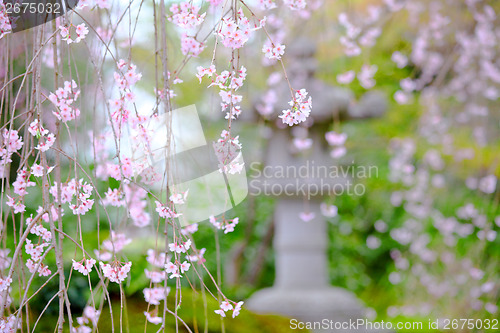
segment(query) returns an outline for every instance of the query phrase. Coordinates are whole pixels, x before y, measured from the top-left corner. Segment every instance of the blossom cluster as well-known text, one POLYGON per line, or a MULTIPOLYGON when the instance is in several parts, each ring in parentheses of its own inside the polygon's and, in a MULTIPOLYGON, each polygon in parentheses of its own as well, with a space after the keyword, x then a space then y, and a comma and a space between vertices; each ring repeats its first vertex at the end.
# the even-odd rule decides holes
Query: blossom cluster
POLYGON ((72 23, 68 26, 61 26, 59 27, 60 31, 60 34, 63 40, 67 42, 67 44, 76 43, 78 43, 84 39, 87 35, 89 31, 89 30, 85 24, 86 23, 82 23, 76 26, 75 27, 72 23), (76 38, 74 39, 71 38, 71 28, 74 27, 75 29, 76 38))
POLYGON ((96 260, 92 258, 88 259, 82 259, 81 261, 77 262, 73 259, 72 258, 73 265, 73 269, 74 269, 82 274, 86 276, 87 275, 92 271, 92 269, 96 262, 96 260))
POLYGON ((310 114, 312 105, 312 97, 307 98, 308 93, 304 88, 295 92, 295 96, 289 103, 291 109, 283 110, 281 115, 278 117, 282 119, 283 123, 292 126, 306 121, 310 114))
POLYGON ((112 256, 122 251, 124 247, 132 242, 132 239, 126 237, 126 235, 122 233, 117 233, 111 230, 111 237, 103 242, 100 251, 96 250, 94 252, 99 260, 105 261, 109 261, 114 257, 112 256))
POLYGON ((345 133, 338 133, 334 131, 330 131, 325 134, 325 137, 329 145, 333 147, 332 151, 331 149, 330 155, 332 158, 337 159, 345 155, 347 150, 346 149, 344 145, 347 139, 347 134, 345 133))
POLYGON ((216 156, 218 160, 219 164, 219 172, 223 173, 234 174, 240 173, 244 168, 244 163, 240 163, 238 158, 240 154, 241 146, 239 140, 239 136, 231 137, 229 131, 223 130, 220 137, 217 142, 213 144, 216 156))
POLYGON ((233 310, 232 318, 233 317, 234 318, 240 314, 241 308, 244 303, 243 300, 237 303, 236 302, 234 308, 233 305, 228 301, 224 301, 220 303, 220 309, 213 311, 218 314, 222 317, 226 317, 226 312, 232 310, 233 310))
POLYGON ((175 212, 175 211, 168 207, 169 206, 164 205, 158 201, 155 201, 156 206, 156 210, 158 213, 160 217, 169 219, 172 218, 176 218, 182 215, 175 212))
POLYGON ((130 121, 130 124, 134 127, 140 123, 145 121, 146 119, 138 115, 131 113, 130 106, 129 104, 135 102, 135 95, 132 90, 135 84, 142 78, 142 74, 137 72, 137 68, 136 65, 129 63, 122 59, 120 59, 117 65, 119 70, 118 72, 114 72, 114 80, 119 89, 119 93, 120 97, 109 100, 109 104, 110 104, 112 124, 117 126, 117 132, 121 133, 121 125, 130 121))
POLYGON ((215 227, 218 229, 220 229, 224 230, 225 235, 226 234, 234 231, 234 229, 239 222, 239 218, 237 217, 233 219, 225 220, 227 219, 222 219, 222 221, 217 221, 215 217, 212 214, 209 218, 209 222, 215 227))
POLYGON ((64 86, 57 89, 55 93, 50 93, 48 99, 55 105, 57 109, 52 113, 60 120, 66 122, 77 118, 80 114, 80 109, 72 107, 73 102, 77 100, 80 94, 80 90, 76 90, 77 86, 76 82, 73 79, 71 82, 67 81, 64 82, 64 86))
POLYGON ((196 57, 204 50, 205 46, 205 44, 201 42, 197 41, 195 37, 189 36, 185 33, 181 38, 181 51, 183 55, 192 56, 192 57, 196 57))
POLYGON ((54 202, 59 202, 59 197, 62 204, 63 203, 70 203, 69 207, 75 215, 84 215, 92 208, 94 203, 94 199, 90 199, 93 189, 91 185, 81 179, 77 181, 77 180, 73 178, 66 184, 59 184, 55 181, 54 184, 50 189, 50 193, 52 194, 54 202), (77 198, 76 199, 76 203, 72 204, 73 197, 77 198))
POLYGON ((241 113, 241 108, 240 104, 244 96, 235 94, 238 89, 242 87, 247 75, 247 71, 245 67, 242 66, 238 72, 232 71, 233 72, 226 71, 222 71, 221 74, 217 74, 215 66, 213 65, 207 68, 200 66, 197 68, 198 72, 196 76, 199 78, 200 82, 204 76, 210 77, 215 76, 215 77, 209 87, 216 86, 220 89, 219 95, 222 99, 221 106, 221 111, 225 111, 229 109, 226 113, 226 119, 236 119, 241 113))
POLYGON ((14 130, 7 130, 5 127, 2 133, 2 142, 0 146, 0 178, 4 178, 8 170, 7 169, 8 165, 12 162, 11 158, 13 154, 22 148, 23 144, 22 137, 20 137, 18 131, 14 130))
POLYGON ((303 9, 305 8, 307 4, 306 0, 283 0, 284 4, 293 10, 298 10, 303 9))
POLYGON ((32 244, 31 240, 27 239, 25 243, 25 251, 31 258, 26 261, 26 265, 30 273, 38 272, 39 276, 49 276, 51 273, 50 269, 44 264, 41 261, 45 246, 46 248, 50 244, 44 242, 39 245, 32 244))
POLYGON ((85 325, 93 324, 92 325, 92 327, 96 328, 101 312, 100 310, 96 310, 94 307, 90 306, 86 306, 81 317, 77 317, 76 321, 80 326, 76 328, 72 328, 72 332, 70 333, 87 333, 92 332, 92 328, 91 328, 85 325))
POLYGON ((168 17, 168 20, 172 22, 181 28, 188 29, 193 28, 203 23, 206 13, 199 14, 200 7, 193 4, 189 1, 184 1, 179 4, 175 2, 170 8, 172 15, 168 17))
POLYGON ((273 59, 280 60, 283 55, 284 55, 286 46, 278 43, 279 44, 273 45, 275 44, 266 43, 263 47, 262 51, 268 59, 273 59))
POLYGON ((132 265, 132 262, 122 263, 118 262, 114 262, 110 264, 104 264, 101 260, 100 265, 102 269, 104 277, 109 278, 110 282, 120 283, 124 281, 127 277, 132 265))
POLYGON ((4 2, 0 0, 0 39, 2 39, 6 34, 11 33, 12 29, 11 23, 11 19, 7 13, 7 11, 4 2))
POLYGON ((265 19, 261 20, 258 25, 256 24, 252 24, 250 20, 245 16, 241 7, 237 12, 237 21, 232 17, 226 17, 222 18, 220 25, 216 32, 221 39, 222 44, 226 47, 232 49, 238 49, 244 46, 248 40, 250 36, 251 32, 262 28, 265 24, 265 19))

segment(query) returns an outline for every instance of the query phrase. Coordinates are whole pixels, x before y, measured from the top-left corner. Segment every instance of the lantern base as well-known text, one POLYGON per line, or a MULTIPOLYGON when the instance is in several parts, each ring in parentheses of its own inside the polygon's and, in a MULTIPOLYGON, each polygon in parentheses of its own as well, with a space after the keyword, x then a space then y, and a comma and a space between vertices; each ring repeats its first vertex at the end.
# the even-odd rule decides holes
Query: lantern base
POLYGON ((290 288, 285 289, 272 287, 255 292, 246 303, 246 307, 253 312, 261 314, 275 314, 290 317, 290 329, 309 328, 313 332, 333 332, 337 333, 344 332, 381 332, 384 330, 376 330, 367 326, 363 308, 353 293, 341 288, 334 287, 330 287, 318 289, 306 289, 294 290, 290 288))

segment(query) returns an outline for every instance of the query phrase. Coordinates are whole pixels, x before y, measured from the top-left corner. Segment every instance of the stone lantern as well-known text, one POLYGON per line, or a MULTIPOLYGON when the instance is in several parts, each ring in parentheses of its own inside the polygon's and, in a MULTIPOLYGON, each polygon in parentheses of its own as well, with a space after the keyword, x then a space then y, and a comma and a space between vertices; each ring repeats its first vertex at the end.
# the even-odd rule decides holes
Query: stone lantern
MULTIPOLYGON (((334 186, 346 186, 352 180, 344 178, 330 178, 320 171, 335 165, 335 161, 329 156, 324 135, 335 116, 341 120, 372 117, 382 115, 386 108, 386 99, 379 93, 368 93, 357 103, 352 103, 353 97, 349 90, 328 85, 313 77, 317 66, 314 57, 317 48, 310 40, 300 40, 287 49, 288 73, 292 86, 297 89, 306 88, 313 100, 312 111, 308 121, 297 129, 297 125, 290 129, 278 122, 270 140, 265 159, 266 172, 258 180, 261 193, 272 193, 278 197, 274 214, 275 232, 273 244, 275 255, 276 275, 273 287, 257 291, 247 302, 248 308, 258 313, 271 313, 284 315, 305 322, 320 322, 325 319, 332 323, 365 318, 363 307, 352 292, 329 285, 327 249, 327 226, 325 218, 319 210, 322 197, 330 195, 334 186), (292 139, 291 131, 298 131, 294 135, 300 137, 302 132, 306 133, 314 142, 311 148, 305 152, 294 152, 291 146, 292 139), (307 222, 299 216, 305 213, 314 218, 307 222), (277 194, 273 188, 289 189, 277 194), (284 171, 279 173, 272 170, 284 171)), ((288 83, 284 82, 276 88, 278 100, 287 102, 290 98, 288 83)), ((277 106, 272 119, 277 119, 278 112, 289 107, 285 103, 277 106)), ((350 329, 338 329, 332 328, 319 332, 348 332, 350 329)))

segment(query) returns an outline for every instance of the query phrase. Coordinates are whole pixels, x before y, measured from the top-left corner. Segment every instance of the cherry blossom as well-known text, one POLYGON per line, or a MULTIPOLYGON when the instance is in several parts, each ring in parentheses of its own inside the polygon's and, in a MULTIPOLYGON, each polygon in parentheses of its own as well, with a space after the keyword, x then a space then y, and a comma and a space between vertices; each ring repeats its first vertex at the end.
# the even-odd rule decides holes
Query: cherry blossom
POLYGON ((284 4, 293 10, 298 10, 303 9, 305 8, 307 4, 306 0, 283 0, 284 4))
POLYGON ((51 148, 55 142, 55 136, 53 133, 49 133, 44 139, 44 141, 39 141, 38 145, 34 148, 36 149, 42 151, 40 152, 45 152, 51 148))
POLYGON ((181 234, 183 235, 187 235, 195 233, 198 229, 198 225, 196 222, 185 227, 181 230, 181 234))
POLYGON ((6 35, 10 33, 11 33, 12 29, 11 23, 11 19, 7 13, 7 11, 3 1, 0 1, 0 39, 1 39, 6 35))
POLYGON ((183 214, 178 214, 168 207, 160 203, 159 201, 155 201, 156 206, 156 210, 161 218, 176 218, 182 215, 183 214))
POLYGON ((130 271, 132 263, 131 262, 125 263, 115 262, 111 264, 104 264, 101 260, 100 265, 104 276, 108 278, 111 282, 120 283, 124 281, 127 277, 130 271))
POLYGON ((184 1, 179 4, 175 3, 169 8, 172 14, 168 19, 172 22, 178 26, 182 28, 189 29, 197 26, 201 24, 204 20, 206 13, 198 14, 200 9, 199 7, 193 4, 189 1, 184 1))
POLYGON ((147 258, 148 263, 160 268, 164 267, 166 260, 166 256, 165 252, 155 253, 157 252, 152 249, 148 249, 147 254, 147 258))
POLYGON ((186 191, 182 193, 172 194, 169 199, 175 204, 184 204, 187 198, 189 190, 186 191))
POLYGON ((178 253, 184 253, 190 249, 192 243, 189 239, 185 242, 179 242, 169 243, 168 246, 170 250, 170 251, 178 253))
POLYGON ((248 40, 250 36, 251 32, 260 29, 265 24, 265 20, 261 20, 258 26, 255 24, 252 25, 250 21, 244 14, 242 9, 237 10, 237 21, 235 21, 233 17, 227 17, 223 18, 220 25, 221 27, 216 31, 217 35, 221 38, 222 43, 225 47, 233 49, 237 49, 243 47, 248 40))
POLYGON ((287 110, 283 110, 281 115, 278 117, 282 119, 284 124, 288 124, 290 126, 304 122, 310 114, 312 105, 312 98, 310 97, 306 100, 308 93, 304 88, 300 90, 296 91, 294 99, 289 102, 289 104, 292 108, 287 110))
POLYGON ((275 44, 265 44, 262 49, 262 51, 268 59, 273 59, 280 60, 283 55, 284 55, 286 46, 278 43, 279 44, 273 45, 275 44))
POLYGON ((186 261, 183 262, 183 263, 179 265, 180 270, 182 274, 183 274, 188 271, 191 265, 192 264, 190 264, 186 261))
POLYGON ((301 212, 299 215, 299 217, 302 221, 307 222, 308 222, 312 221, 315 217, 315 213, 311 212, 301 212))
POLYGON ((171 279, 176 277, 180 277, 178 265, 175 264, 170 261, 168 261, 165 265, 165 269, 166 273, 171 274, 169 278, 171 279))
POLYGON ((161 300, 165 300, 170 290, 170 288, 165 289, 165 287, 157 287, 153 288, 145 288, 143 291, 146 302, 152 305, 159 305, 161 300))
POLYGON ((35 119, 29 126, 28 129, 29 133, 34 136, 37 137, 45 136, 45 135, 49 134, 49 131, 44 128, 38 120, 39 119, 35 119))
POLYGON ((340 146, 344 145, 347 139, 347 134, 345 133, 338 133, 334 131, 330 131, 325 134, 325 137, 329 145, 334 146, 340 146))
POLYGON ((405 68, 408 63, 408 58, 400 52, 398 51, 396 51, 392 54, 391 59, 396 64, 398 68, 405 68))
POLYGON ((297 150, 302 151, 303 151, 307 150, 311 148, 313 143, 313 140, 309 138, 294 138, 293 140, 293 144, 297 150))
POLYGON ((97 325, 101 312, 101 311, 95 309, 94 307, 90 306, 86 306, 84 309, 82 316, 77 318, 77 320, 78 324, 82 326, 90 323, 95 327, 97 327, 97 325))
POLYGON ((107 192, 105 194, 105 200, 104 198, 103 203, 105 206, 109 205, 117 207, 123 206, 125 205, 125 201, 123 199, 123 193, 117 189, 113 189, 109 188, 107 192))
POLYGON ((57 89, 55 93, 50 93, 48 98, 56 107, 56 111, 53 111, 53 113, 60 121, 67 122, 76 119, 80 114, 80 110, 71 106, 78 98, 80 94, 80 90, 76 90, 77 86, 76 82, 73 79, 71 82, 67 81, 64 82, 64 86, 57 89))
POLYGON ((355 73, 353 70, 351 70, 341 74, 338 74, 336 78, 338 83, 341 84, 347 84, 351 83, 354 79, 356 74, 355 73))
POLYGON ((85 38, 89 31, 85 24, 81 23, 80 25, 74 26, 75 25, 71 24, 68 26, 59 26, 60 32, 62 39, 63 40, 67 42, 67 44, 75 43, 79 43, 81 41, 85 38), (73 26, 75 29, 76 38, 74 39, 71 38, 71 33, 70 31, 73 26))
POLYGON ((221 301, 220 308, 214 311, 217 314, 221 315, 222 317, 226 317, 225 311, 226 312, 232 310, 233 310, 233 318, 235 318, 239 313, 244 302, 241 302, 237 303, 235 307, 228 301, 227 300, 222 302, 221 301))
POLYGON ((102 248, 108 251, 113 253, 117 253, 123 250, 124 247, 132 242, 132 239, 125 237, 127 236, 123 233, 117 233, 113 231, 111 231, 111 235, 110 239, 103 241, 102 246, 102 248))
POLYGON ((378 67, 375 65, 363 65, 360 72, 357 75, 358 80, 361 86, 366 89, 370 89, 374 87, 376 82, 373 78, 373 77, 377 71, 378 67))
POLYGON ((11 282, 12 284, 12 279, 10 277, 6 277, 8 278, 2 279, 0 277, 0 291, 2 291, 7 290, 10 286, 11 282))
POLYGON ((92 191, 92 187, 88 183, 84 183, 82 178, 79 182, 74 182, 75 188, 75 192, 74 194, 77 200, 77 204, 70 204, 69 207, 75 215, 85 215, 93 206, 94 200, 90 198, 92 191))
POLYGON ((9 267, 11 262, 11 258, 7 256, 10 252, 10 249, 0 249, 0 269, 3 270, 9 267))
POLYGON ((12 153, 17 151, 22 148, 23 144, 22 138, 19 136, 18 131, 14 130, 10 130, 10 131, 4 128, 2 133, 3 139, 3 145, 5 146, 8 153, 12 153))
POLYGON ((223 130, 220 137, 217 142, 213 144, 214 150, 219 163, 219 172, 222 173, 234 174, 241 173, 244 168, 244 163, 237 162, 240 155, 240 151, 242 147, 239 141, 239 136, 231 137, 229 131, 223 130))
POLYGON ((0 319, 0 329, 3 331, 1 332, 12 333, 17 332, 19 324, 17 322, 16 317, 15 315, 11 315, 4 319, 0 319))
MULTIPOLYGON (((198 41, 193 37, 186 34, 184 34, 181 39, 181 50, 182 54, 190 56, 196 57, 204 50, 205 46, 206 45, 198 41)), ((178 81, 173 83, 181 83, 178 81)))
POLYGON ((158 283, 162 282, 165 278, 165 272, 150 271, 146 269, 145 268, 145 273, 146 277, 150 279, 152 283, 158 283))
POLYGON ((92 259, 82 259, 82 261, 78 262, 76 262, 73 258, 73 269, 77 270, 77 271, 86 276, 91 272, 93 267, 96 262, 96 260, 91 258, 92 259))
POLYGON ((241 310, 242 306, 244 303, 245 302, 241 301, 237 303, 234 308, 232 316, 234 318, 239 315, 239 314, 241 310))
POLYGON ((19 196, 24 197, 27 193, 28 195, 27 189, 28 187, 32 187, 36 185, 36 183, 29 180, 29 173, 28 173, 26 168, 24 168, 18 172, 17 176, 16 181, 12 184, 14 188, 14 193, 18 194, 19 196))
POLYGON ((198 264, 201 264, 207 260, 204 259, 204 255, 206 251, 206 248, 203 248, 198 251, 197 252, 196 254, 187 256, 188 260, 191 262, 198 262, 198 264))
POLYGON ((334 217, 338 215, 338 207, 334 205, 327 205, 326 203, 322 203, 320 206, 321 213, 326 217, 334 217))
POLYGON ((218 222, 214 216, 213 215, 209 217, 209 222, 218 229, 220 229, 224 230, 225 235, 226 234, 230 232, 233 232, 235 227, 239 222, 239 218, 236 217, 236 218, 228 220, 229 219, 223 219, 222 222, 218 222))
MULTIPOLYGON (((35 235, 41 237, 43 241, 48 242, 50 242, 52 238, 52 235, 50 231, 45 228, 40 224, 36 224, 30 229, 30 233, 35 235)), ((29 222, 28 218, 26 221, 27 225, 29 222)))
POLYGON ((163 322, 163 318, 161 317, 156 316, 152 316, 150 313, 145 311, 144 314, 149 322, 155 325, 161 324, 163 322))
POLYGON ((6 204, 12 208, 13 208, 14 214, 16 214, 24 212, 26 210, 26 206, 19 200, 16 200, 8 195, 7 196, 8 200, 7 200, 6 204))

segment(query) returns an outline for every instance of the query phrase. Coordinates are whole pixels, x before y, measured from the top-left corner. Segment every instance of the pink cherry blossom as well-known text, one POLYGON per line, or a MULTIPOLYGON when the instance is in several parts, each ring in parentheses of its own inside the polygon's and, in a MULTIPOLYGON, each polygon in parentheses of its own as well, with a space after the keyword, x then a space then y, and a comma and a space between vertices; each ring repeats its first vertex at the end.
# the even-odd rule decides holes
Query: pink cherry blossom
MULTIPOLYGON (((181 39, 181 50, 182 54, 195 57, 199 56, 200 53, 204 50, 205 46, 206 45, 198 41, 193 37, 186 34, 184 34, 181 39)), ((180 82, 176 81, 178 82, 174 82, 174 84, 180 82)))
POLYGON ((376 82, 373 78, 378 69, 379 68, 375 65, 363 65, 360 72, 359 72, 357 76, 359 82, 362 87, 366 89, 370 89, 374 87, 376 82))
POLYGON ((12 284, 12 279, 9 277, 2 279, 1 277, 0 280, 0 291, 2 291, 7 290, 10 286, 11 282, 12 284))
POLYGON ((284 55, 286 46, 282 44, 276 43, 278 44, 270 44, 268 43, 263 46, 262 51, 265 55, 266 58, 271 59, 280 60, 283 55, 284 55))
POLYGON ((149 263, 157 267, 164 267, 166 259, 166 255, 165 252, 162 252, 158 253, 152 249, 148 249, 147 254, 147 258, 146 258, 148 262, 149 263))
POLYGON ((161 218, 176 218, 182 215, 183 214, 178 214, 174 211, 168 207, 162 204, 158 201, 155 201, 156 206, 156 210, 161 218))
POLYGON ((91 258, 92 259, 83 259, 82 261, 78 262, 76 262, 73 258, 73 269, 77 270, 77 271, 86 276, 91 272, 93 267, 96 262, 97 261, 91 258))
POLYGON ((164 287, 157 287, 153 288, 145 288, 143 291, 146 302, 152 305, 159 305, 161 300, 165 300, 170 290, 170 288, 165 289, 164 287))
POLYGON ((326 203, 322 203, 320 206, 321 212, 325 217, 334 217, 338 215, 338 210, 337 206, 333 205, 327 205, 326 203))
POLYGON ((241 310, 242 306, 244 303, 245 302, 241 301, 237 303, 234 308, 232 316, 234 318, 239 315, 239 314, 241 310))
POLYGON ((182 28, 187 29, 193 28, 201 24, 204 20, 206 13, 198 14, 200 9, 199 7, 193 4, 188 1, 184 1, 179 4, 175 3, 169 8, 172 14, 168 19, 172 22, 178 26, 182 28))
POLYGON ((292 10, 298 10, 303 9, 305 8, 307 4, 306 0, 283 0, 284 4, 290 8, 292 10))
POLYGON ((330 131, 325 134, 325 137, 329 145, 334 146, 340 146, 344 145, 347 139, 347 134, 345 133, 338 133, 334 131, 330 131))
POLYGON ((186 261, 183 262, 183 263, 179 265, 180 270, 182 274, 183 274, 188 271, 191 265, 192 264, 190 264, 186 261))
POLYGON ((25 211, 26 207, 20 200, 16 200, 8 195, 6 195, 8 199, 6 203, 9 206, 14 209, 14 214, 16 214, 21 213, 25 211))
POLYGON ((145 273, 146 277, 150 279, 152 283, 161 283, 165 278, 165 272, 150 271, 146 269, 145 268, 145 273))
POLYGON ((330 156, 335 159, 338 159, 344 156, 345 156, 347 151, 345 147, 337 147, 333 149, 332 149, 330 153, 330 156))
POLYGON ((101 260, 100 265, 102 269, 104 277, 109 278, 110 282, 120 283, 124 281, 127 277, 130 271, 132 264, 131 262, 125 263, 115 262, 111 264, 104 264, 101 260))
POLYGON ((149 322, 155 325, 161 324, 163 322, 163 318, 161 317, 156 316, 152 316, 149 312, 144 312, 144 314, 149 322))
POLYGON ((341 74, 338 74, 336 78, 338 83, 341 84, 347 84, 351 83, 354 80, 355 76, 355 72, 352 70, 350 70, 346 72, 341 74))
POLYGON ((34 163, 31 168, 31 172, 34 176, 39 177, 43 176, 43 167, 41 165, 34 163))
POLYGON ((311 111, 312 103, 312 98, 310 97, 306 100, 308 93, 305 89, 303 89, 296 91, 294 99, 289 102, 289 104, 292 108, 287 110, 283 110, 281 115, 278 117, 282 119, 284 124, 288 124, 290 126, 304 122, 309 116, 311 111))
POLYGON ((187 235, 195 233, 197 230, 198 232, 198 225, 197 223, 193 223, 193 224, 188 225, 180 230, 182 235, 187 235))
POLYGON ((302 151, 307 150, 311 148, 313 143, 313 140, 309 138, 294 138, 293 140, 293 144, 297 150, 302 151))

